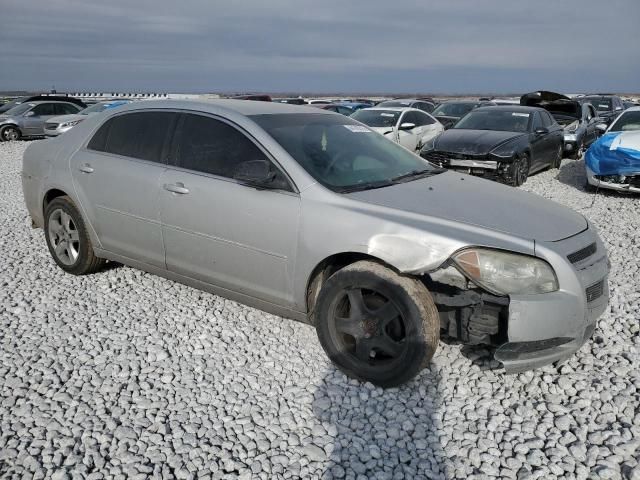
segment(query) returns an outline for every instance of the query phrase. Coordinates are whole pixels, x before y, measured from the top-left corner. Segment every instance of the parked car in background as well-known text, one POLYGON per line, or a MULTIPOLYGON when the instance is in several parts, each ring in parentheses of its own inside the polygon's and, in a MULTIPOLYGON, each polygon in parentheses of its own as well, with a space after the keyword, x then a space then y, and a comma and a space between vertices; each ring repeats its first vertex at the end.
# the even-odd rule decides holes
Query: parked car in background
POLYGON ((364 103, 355 101, 351 102, 336 102, 337 105, 346 108, 350 111, 350 115, 359 110, 366 108, 371 108, 372 105, 368 103, 364 103))
POLYGON ((233 99, 244 100, 260 101, 271 102, 272 98, 268 95, 256 94, 251 94, 247 95, 241 95, 232 97, 233 99))
POLYGON ((417 109, 409 108, 398 108, 374 107, 357 111, 350 117, 366 125, 376 132, 414 152, 419 150, 425 143, 444 131, 443 127, 437 120, 427 113, 417 109))
POLYGON ((589 103, 593 105, 602 121, 608 126, 625 108, 622 100, 619 96, 610 94, 595 94, 593 95, 588 95, 577 97, 575 99, 582 103, 589 103))
POLYGON ((45 122, 44 131, 45 135, 50 137, 59 135, 69 130, 87 118, 87 116, 130 103, 132 101, 123 99, 121 100, 112 100, 99 102, 82 110, 75 114, 64 115, 51 118, 45 122))
POLYGON ((309 106, 311 106, 323 109, 329 111, 342 114, 346 116, 350 116, 355 112, 352 109, 337 103, 331 103, 327 104, 313 104, 309 106))
POLYGON ((295 98, 273 98, 273 102, 280 103, 295 105, 304 105, 307 103, 303 98, 299 97, 295 98))
POLYGON ((413 108, 421 110, 425 112, 430 113, 434 111, 435 107, 435 103, 430 101, 426 100, 411 98, 401 98, 399 99, 387 100, 379 103, 375 106, 387 108, 389 107, 398 108, 413 108))
POLYGON ((623 100, 623 106, 625 110, 636 106, 640 106, 640 105, 638 102, 631 100, 623 100))
POLYGON ((227 100, 196 102, 161 101, 135 103, 88 118, 65 135, 43 142, 34 142, 24 152, 22 171, 23 197, 34 226, 41 227, 52 259, 64 272, 79 275, 97 271, 108 258, 286 317, 312 324, 328 357, 349 376, 385 387, 403 384, 428 365, 437 348, 441 331, 466 343, 496 346, 495 357, 512 373, 567 359, 591 337, 598 317, 608 308, 607 250, 592 225, 582 215, 536 195, 437 168, 352 119, 309 107, 227 100))
POLYGON ((68 103, 72 103, 82 108, 87 107, 86 103, 81 100, 74 97, 67 96, 43 95, 36 95, 34 96, 26 96, 17 98, 6 103, 0 106, 0 114, 4 114, 16 106, 27 102, 44 101, 53 102, 58 101, 68 103))
POLYGON ((420 155, 434 165, 504 182, 514 186, 522 185, 530 174, 548 167, 559 168, 564 150, 564 138, 563 129, 545 109, 531 107, 493 106, 474 109, 464 117, 454 126, 423 146, 420 155))
POLYGON ((319 99, 310 99, 312 100, 308 100, 308 104, 311 105, 315 106, 318 105, 327 105, 333 103, 333 102, 329 100, 319 99))
POLYGON ((585 162, 587 185, 588 189, 604 188, 624 192, 640 193, 640 107, 631 107, 618 116, 608 128, 604 135, 595 142, 587 151, 585 157, 585 162))
POLYGON ((488 106, 497 105, 493 102, 489 101, 462 101, 452 100, 441 103, 433 110, 432 115, 444 126, 445 130, 452 127, 458 121, 468 113, 474 109, 483 106, 488 106))
POLYGON ((21 103, 0 116, 0 141, 11 141, 26 137, 44 136, 44 127, 46 122, 52 118, 58 116, 78 113, 82 108, 76 104, 58 101, 34 101, 36 102, 21 103))
POLYGON ((584 152, 599 136, 598 124, 602 122, 592 104, 586 102, 582 103, 577 100, 555 92, 545 91, 538 91, 523 95, 520 100, 520 104, 524 106, 534 106, 546 109, 564 129, 564 143, 565 155, 575 159, 580 158, 584 152))

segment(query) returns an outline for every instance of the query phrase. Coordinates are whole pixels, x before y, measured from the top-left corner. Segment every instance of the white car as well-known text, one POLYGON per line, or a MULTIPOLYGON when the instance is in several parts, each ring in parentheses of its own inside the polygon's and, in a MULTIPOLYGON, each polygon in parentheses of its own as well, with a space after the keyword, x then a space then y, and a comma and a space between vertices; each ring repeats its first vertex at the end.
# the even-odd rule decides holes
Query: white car
POLYGON ((412 108, 375 107, 358 110, 350 117, 368 126, 373 130, 398 143, 411 151, 419 151, 426 142, 432 139, 444 131, 443 125, 431 115, 423 111, 412 108))

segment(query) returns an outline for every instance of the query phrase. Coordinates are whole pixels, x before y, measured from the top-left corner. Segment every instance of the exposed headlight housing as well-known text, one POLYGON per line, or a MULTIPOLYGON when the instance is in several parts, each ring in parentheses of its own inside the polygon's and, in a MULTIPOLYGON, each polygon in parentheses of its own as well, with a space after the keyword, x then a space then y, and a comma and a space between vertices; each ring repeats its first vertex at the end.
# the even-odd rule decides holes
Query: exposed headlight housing
POLYGON ((557 279, 553 268, 545 261, 535 257, 498 250, 476 247, 472 247, 460 251, 453 255, 452 259, 456 267, 470 280, 486 290, 499 295, 520 294, 541 294, 555 291, 559 288, 557 279))
POLYGON ((501 158, 511 158, 515 157, 516 153, 514 146, 510 141, 508 143, 497 147, 489 153, 492 155, 501 158))
POLYGON ((437 136, 426 141, 422 147, 420 151, 422 153, 431 151, 435 149, 435 144, 437 137, 437 136))
POLYGON ((565 132, 576 133, 574 132, 578 129, 580 122, 577 120, 576 120, 565 127, 565 132))
POLYGON ((59 127, 61 128, 65 128, 74 126, 78 124, 83 121, 80 119, 78 120, 61 123, 59 127))

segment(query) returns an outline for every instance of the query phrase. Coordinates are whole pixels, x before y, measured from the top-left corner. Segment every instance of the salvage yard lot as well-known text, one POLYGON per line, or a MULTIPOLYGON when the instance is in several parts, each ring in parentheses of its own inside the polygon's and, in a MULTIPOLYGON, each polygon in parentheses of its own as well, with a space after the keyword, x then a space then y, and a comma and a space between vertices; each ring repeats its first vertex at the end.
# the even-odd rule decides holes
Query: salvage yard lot
POLYGON ((57 472, 58 478, 117 475, 123 478, 233 478, 449 478, 481 478, 499 476, 510 478, 640 478, 640 239, 640 197, 585 192, 583 161, 564 160, 562 168, 531 176, 523 188, 566 205, 587 216, 598 228, 612 262, 610 308, 600 319, 592 340, 564 365, 516 375, 505 375, 482 349, 441 344, 432 365, 414 381, 400 388, 384 390, 347 379, 329 363, 311 327, 287 320, 126 267, 112 267, 92 276, 76 277, 64 273, 50 258, 41 230, 31 230, 20 187, 21 156, 29 142, 0 143, 0 476, 31 474, 40 479, 57 472))

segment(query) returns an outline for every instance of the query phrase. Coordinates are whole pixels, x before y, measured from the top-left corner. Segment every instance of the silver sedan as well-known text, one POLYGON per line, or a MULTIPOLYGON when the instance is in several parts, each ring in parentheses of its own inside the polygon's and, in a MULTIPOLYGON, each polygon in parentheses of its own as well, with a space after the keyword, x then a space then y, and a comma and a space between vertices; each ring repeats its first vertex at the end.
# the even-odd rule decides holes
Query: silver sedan
POLYGON ((608 302, 608 263, 606 251, 593 226, 581 215, 543 198, 484 180, 432 167, 424 160, 350 118, 309 107, 223 99, 215 102, 162 101, 134 104, 88 118, 63 136, 28 146, 23 159, 23 192, 34 226, 43 228, 48 248, 57 265, 71 274, 94 273, 107 259, 120 262, 287 317, 314 324, 325 352, 347 375, 387 387, 408 381, 430 362, 442 334, 469 344, 493 345, 507 371, 519 371, 566 359, 588 339, 608 302))

